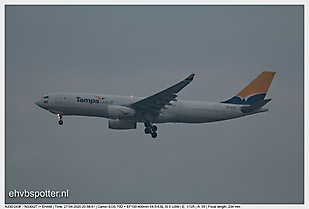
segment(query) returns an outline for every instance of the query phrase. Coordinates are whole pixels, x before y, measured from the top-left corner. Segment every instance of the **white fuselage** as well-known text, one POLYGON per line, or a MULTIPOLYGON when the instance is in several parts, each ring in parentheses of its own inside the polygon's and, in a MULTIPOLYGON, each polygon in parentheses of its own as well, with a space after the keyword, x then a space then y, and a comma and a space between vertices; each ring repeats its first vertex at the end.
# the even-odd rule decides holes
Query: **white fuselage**
MULTIPOLYGON (((68 115, 86 116, 101 117, 115 119, 115 118, 110 117, 107 110, 109 105, 117 105, 130 107, 131 104, 143 98, 141 97, 134 97, 83 93, 73 93, 61 92, 59 93, 48 94, 48 98, 42 98, 36 102, 37 105, 55 114, 68 115)), ((201 123, 218 121, 236 118, 256 113, 267 111, 267 108, 263 108, 246 114, 241 111, 241 105, 222 103, 221 103, 179 100, 170 103, 173 105, 165 106, 167 109, 162 109, 158 116, 151 118, 152 123, 165 123, 169 122, 192 123, 201 123)), ((145 122, 146 118, 144 112, 137 112, 136 116, 120 119, 123 120, 141 122, 145 122)))

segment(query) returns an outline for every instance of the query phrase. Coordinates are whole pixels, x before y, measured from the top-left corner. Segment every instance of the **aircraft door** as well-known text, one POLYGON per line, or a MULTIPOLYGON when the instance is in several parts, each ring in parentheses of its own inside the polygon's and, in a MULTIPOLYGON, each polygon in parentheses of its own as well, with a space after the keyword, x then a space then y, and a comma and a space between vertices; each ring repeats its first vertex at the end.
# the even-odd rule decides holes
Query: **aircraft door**
POLYGON ((61 94, 57 94, 56 101, 58 104, 66 105, 68 100, 67 95, 67 93, 63 93, 61 94))
POLYGON ((57 94, 56 101, 56 102, 60 104, 61 102, 62 104, 62 94, 57 94))
POLYGON ((68 102, 68 98, 66 97, 68 97, 67 93, 63 93, 63 100, 62 98, 63 105, 67 105, 68 102))

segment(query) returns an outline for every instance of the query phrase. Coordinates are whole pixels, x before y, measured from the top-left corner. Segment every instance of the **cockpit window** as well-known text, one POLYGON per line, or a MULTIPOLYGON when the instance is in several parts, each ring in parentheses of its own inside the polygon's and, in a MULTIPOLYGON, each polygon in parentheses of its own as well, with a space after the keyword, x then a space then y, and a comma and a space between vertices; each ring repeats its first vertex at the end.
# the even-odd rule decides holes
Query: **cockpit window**
POLYGON ((49 98, 49 96, 45 96, 42 98, 49 98))

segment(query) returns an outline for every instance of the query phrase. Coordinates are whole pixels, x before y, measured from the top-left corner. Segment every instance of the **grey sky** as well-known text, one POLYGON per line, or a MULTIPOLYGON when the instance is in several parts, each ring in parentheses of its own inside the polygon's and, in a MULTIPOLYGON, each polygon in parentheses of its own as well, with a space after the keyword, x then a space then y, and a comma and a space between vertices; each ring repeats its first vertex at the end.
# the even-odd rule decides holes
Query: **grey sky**
POLYGON ((304 149, 303 123, 304 27, 302 6, 5 6, 5 17, 6 138, 5 181, 6 203, 304 203, 303 153, 304 149), (148 96, 174 84, 192 73, 197 73, 194 81, 178 94, 178 99, 220 102, 236 94, 264 70, 277 72, 267 96, 273 99, 267 106, 270 112, 224 122, 198 125, 178 124, 168 124, 158 125, 158 139, 153 139, 143 133, 143 125, 139 124, 137 130, 125 131, 114 131, 107 129, 107 119, 80 117, 64 117, 64 125, 59 127, 57 117, 37 107, 34 102, 45 94, 61 91, 143 96, 148 96), (66 199, 36 199, 8 198, 8 191, 15 190, 69 190, 71 196, 66 199))

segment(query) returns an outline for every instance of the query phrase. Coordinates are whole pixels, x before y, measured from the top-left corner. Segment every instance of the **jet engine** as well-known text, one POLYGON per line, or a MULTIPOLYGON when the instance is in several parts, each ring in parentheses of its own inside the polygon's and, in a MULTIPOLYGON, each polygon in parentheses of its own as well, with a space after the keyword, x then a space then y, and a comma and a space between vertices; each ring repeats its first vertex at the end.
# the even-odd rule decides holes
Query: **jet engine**
POLYGON ((107 107, 107 112, 110 118, 118 119, 123 118, 134 117, 136 113, 136 111, 134 109, 122 106, 111 105, 107 107))
POLYGON ((116 120, 110 119, 108 120, 109 128, 112 129, 119 129, 117 130, 122 129, 122 130, 126 129, 136 129, 136 124, 138 123, 134 122, 130 122, 128 121, 116 120))

